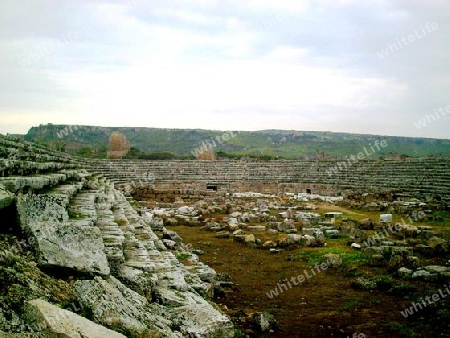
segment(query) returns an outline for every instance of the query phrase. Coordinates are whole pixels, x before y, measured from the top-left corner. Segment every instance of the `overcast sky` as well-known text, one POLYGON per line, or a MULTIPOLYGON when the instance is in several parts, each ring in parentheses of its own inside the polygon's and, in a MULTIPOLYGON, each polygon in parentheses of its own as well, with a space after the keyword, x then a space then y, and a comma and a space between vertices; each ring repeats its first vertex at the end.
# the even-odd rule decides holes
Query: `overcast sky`
POLYGON ((450 103, 450 0, 235 0, 165 0, 0 0, 0 133, 24 133, 32 126, 49 123, 60 124, 239 130, 285 129, 334 131, 390 135, 450 138, 450 114, 444 110, 450 103))

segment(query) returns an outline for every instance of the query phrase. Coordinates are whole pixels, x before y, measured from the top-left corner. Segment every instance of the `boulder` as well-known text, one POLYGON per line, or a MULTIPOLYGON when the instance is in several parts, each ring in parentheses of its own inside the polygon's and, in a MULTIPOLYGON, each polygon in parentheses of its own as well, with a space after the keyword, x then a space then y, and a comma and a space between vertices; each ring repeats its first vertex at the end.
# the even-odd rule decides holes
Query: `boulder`
POLYGON ((328 238, 338 238, 339 236, 339 231, 335 229, 331 230, 325 230, 325 237, 328 238))
POLYGON ((157 311, 151 311, 146 298, 131 290, 113 277, 109 277, 107 281, 99 277, 96 277, 92 280, 77 280, 74 284, 74 292, 83 307, 91 309, 94 320, 98 323, 118 331, 134 335, 141 334, 151 326, 169 335, 172 332, 170 328, 170 321, 159 316, 157 311))
POLYGON ((263 243, 262 246, 264 248, 273 248, 277 246, 277 244, 275 242, 271 241, 267 241, 263 243))
POLYGON ((177 244, 181 244, 182 242, 182 238, 175 232, 171 230, 164 230, 163 235, 163 239, 166 239, 171 240, 177 243, 177 244))
POLYGON ((301 244, 305 245, 306 246, 315 246, 317 242, 315 237, 310 235, 303 235, 301 240, 301 244))
POLYGON ((418 270, 413 273, 411 277, 414 279, 428 280, 432 280, 435 279, 436 275, 432 275, 430 272, 423 270, 418 270))
POLYGON ((268 313, 255 313, 250 315, 250 326, 256 331, 262 333, 268 333, 273 332, 278 328, 278 324, 273 315, 272 315, 268 313))
POLYGON ((301 235, 295 234, 288 234, 287 237, 287 242, 290 244, 299 243, 301 241, 302 237, 301 235))
POLYGON ((99 228, 95 226, 76 227, 69 222, 67 212, 64 207, 58 204, 54 197, 47 195, 23 195, 18 198, 17 207, 22 228, 29 237, 29 241, 35 248, 37 255, 38 265, 45 267, 62 267, 85 273, 99 275, 109 275, 110 271, 103 242, 102 234, 99 228))
POLYGON ((102 338, 106 337, 113 338, 125 338, 126 336, 108 329, 93 322, 70 311, 65 310, 51 304, 44 300, 37 299, 28 302, 25 308, 25 316, 30 324, 41 329, 40 333, 45 335, 47 337, 57 337, 80 338, 86 337, 93 338, 102 338))
POLYGON ((168 239, 163 239, 162 241, 166 248, 170 250, 175 250, 177 247, 177 243, 175 241, 168 239))
POLYGON ((249 226, 248 225, 247 230, 251 231, 260 232, 266 231, 266 227, 265 226, 261 226, 257 225, 258 226, 249 226))
POLYGON ((360 278, 355 279, 351 284, 353 288, 360 290, 371 290, 376 289, 377 286, 375 282, 367 278, 363 277, 358 277, 360 278))
POLYGON ((352 243, 351 245, 351 249, 352 248, 356 250, 361 250, 361 245, 357 243, 352 243))
POLYGON ((295 225, 293 220, 285 219, 283 222, 278 225, 278 231, 285 231, 289 229, 295 229, 295 225))
POLYGON ((255 236, 252 234, 247 234, 249 235, 244 235, 244 243, 248 244, 252 244, 253 242, 253 245, 256 241, 255 236))
POLYGON ((194 208, 192 207, 186 206, 185 206, 178 208, 177 211, 178 214, 185 215, 191 214, 194 210, 194 208))
POLYGON ((412 277, 413 271, 405 267, 401 267, 397 272, 397 273, 399 277, 404 279, 412 277))
POLYGON ((230 232, 228 231, 220 231, 216 233, 215 236, 217 238, 229 238, 230 236, 230 232))
POLYGON ((342 258, 338 255, 329 253, 331 254, 326 254, 322 256, 322 261, 326 263, 330 268, 337 268, 341 266, 343 261, 342 262, 342 258))

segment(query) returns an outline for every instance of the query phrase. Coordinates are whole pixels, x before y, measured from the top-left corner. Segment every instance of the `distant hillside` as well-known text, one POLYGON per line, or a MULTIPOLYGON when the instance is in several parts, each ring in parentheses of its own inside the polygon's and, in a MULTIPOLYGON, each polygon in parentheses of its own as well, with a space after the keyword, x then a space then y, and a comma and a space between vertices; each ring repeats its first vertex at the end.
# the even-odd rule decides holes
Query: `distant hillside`
POLYGON ((450 155, 450 140, 402 137, 311 131, 292 131, 274 130, 233 132, 192 129, 176 129, 113 127, 75 126, 46 124, 31 128, 25 136, 25 140, 56 145, 66 151, 79 153, 88 152, 88 148, 95 149, 97 154, 103 154, 108 146, 109 135, 114 131, 118 131, 126 135, 132 147, 141 152, 148 153, 161 153, 166 152, 181 156, 189 156, 193 157, 193 153, 210 144, 217 153, 235 156, 264 156, 291 159, 309 156, 336 156, 340 157, 354 155, 361 153, 365 147, 370 154, 370 145, 377 141, 386 140, 387 146, 376 151, 373 156, 380 156, 395 153, 410 156, 419 157, 431 155, 450 155))

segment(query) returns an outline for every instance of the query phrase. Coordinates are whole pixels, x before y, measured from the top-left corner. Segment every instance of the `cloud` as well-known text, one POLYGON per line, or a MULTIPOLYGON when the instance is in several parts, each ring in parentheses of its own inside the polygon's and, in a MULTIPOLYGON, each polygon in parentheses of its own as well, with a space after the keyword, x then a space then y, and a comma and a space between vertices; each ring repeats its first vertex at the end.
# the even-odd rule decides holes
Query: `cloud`
POLYGON ((413 123, 434 109, 448 104, 450 66, 448 62, 450 51, 445 47, 449 38, 447 2, 438 0, 428 2, 403 0, 362 2, 354 0, 330 1, 283 0, 279 1, 216 1, 82 0, 28 0, 21 2, 4 0, 0 17, 0 132, 24 132, 34 124, 59 123, 254 130, 274 128, 341 131, 448 138, 449 116, 420 130, 413 123), (427 23, 437 22, 440 29, 382 59, 376 53, 427 23), (47 53, 51 46, 65 40, 70 32, 79 32, 80 38, 47 53), (24 68, 20 62, 37 53, 43 55, 24 68))

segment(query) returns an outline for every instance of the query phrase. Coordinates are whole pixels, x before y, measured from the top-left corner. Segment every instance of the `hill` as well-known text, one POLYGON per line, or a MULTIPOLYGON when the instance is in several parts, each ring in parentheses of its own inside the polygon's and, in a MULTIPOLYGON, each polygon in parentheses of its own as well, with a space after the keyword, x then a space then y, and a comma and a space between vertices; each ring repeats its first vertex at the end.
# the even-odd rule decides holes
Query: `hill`
POLYGON ((317 131, 296 131, 274 130, 252 131, 222 131, 195 129, 172 129, 133 127, 72 126, 47 124, 36 127, 32 127, 24 137, 25 140, 46 144, 50 144, 59 149, 78 154, 96 157, 102 157, 107 151, 109 136, 114 130, 125 134, 135 154, 150 153, 166 154, 171 153, 171 158, 182 157, 194 157, 196 153, 207 147, 211 147, 222 156, 229 157, 237 157, 242 156, 292 159, 306 157, 328 157, 333 156, 342 157, 359 154, 365 148, 370 151, 370 147, 376 141, 386 140, 387 146, 375 151, 373 156, 382 156, 390 154, 398 154, 415 157, 420 157, 432 155, 450 155, 450 140, 406 137, 385 136, 317 131))

